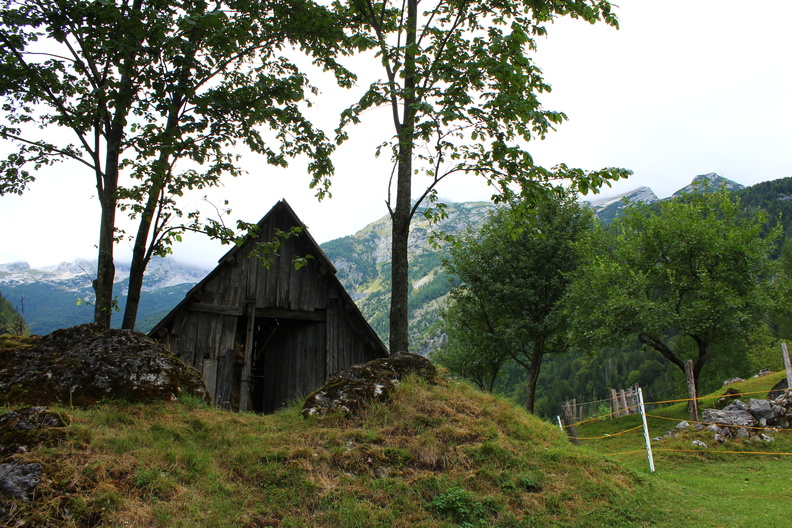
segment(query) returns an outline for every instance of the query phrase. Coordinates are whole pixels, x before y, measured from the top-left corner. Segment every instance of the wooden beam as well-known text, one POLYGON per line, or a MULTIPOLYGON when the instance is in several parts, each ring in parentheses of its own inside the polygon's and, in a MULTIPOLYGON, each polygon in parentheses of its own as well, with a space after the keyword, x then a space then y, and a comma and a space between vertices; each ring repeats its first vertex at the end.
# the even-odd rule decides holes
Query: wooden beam
MULTIPOLYGON (((325 321, 327 318, 326 311, 316 311, 294 310, 274 308, 255 308, 255 317, 261 317, 313 321, 325 321)), ((241 317, 247 313, 242 307, 223 305, 218 305, 194 302, 188 305, 188 310, 195 312, 200 312, 241 317)))
POLYGON ((317 321, 325 321, 327 318, 326 311, 315 311, 293 310, 273 308, 256 308, 255 312, 257 317, 277 318, 298 320, 317 321))
POLYGON ((239 405, 239 412, 245 412, 252 411, 249 405, 250 395, 252 387, 251 382, 251 376, 253 357, 253 347, 255 316, 255 310, 253 302, 246 305, 247 318, 246 329, 246 334, 244 346, 244 361, 240 386, 239 405))
POLYGON ((199 312, 242 317, 245 313, 242 307, 235 306, 217 305, 206 303, 193 302, 188 305, 188 310, 195 312, 199 312))

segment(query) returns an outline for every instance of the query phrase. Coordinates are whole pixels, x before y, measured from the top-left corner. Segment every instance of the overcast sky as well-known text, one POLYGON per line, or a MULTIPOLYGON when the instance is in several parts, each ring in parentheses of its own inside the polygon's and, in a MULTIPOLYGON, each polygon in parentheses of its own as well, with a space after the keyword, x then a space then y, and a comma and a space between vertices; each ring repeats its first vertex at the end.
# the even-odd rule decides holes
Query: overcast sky
MULTIPOLYGON (((714 172, 745 185, 792 175, 792 68, 788 67, 792 48, 792 0, 617 0, 621 29, 566 20, 554 24, 540 44, 536 59, 554 91, 543 98, 545 108, 566 112, 570 119, 544 141, 533 146, 532 152, 538 163, 549 166, 562 162, 587 169, 617 166, 633 170, 634 176, 602 194, 615 195, 642 186, 649 186, 661 197, 669 196, 699 174, 714 172)), ((249 175, 229 180, 209 197, 216 202, 228 199, 236 217, 255 223, 280 199, 285 197, 319 243, 352 233, 386 214, 385 201, 390 164, 385 160, 374 160, 374 146, 387 139, 391 130, 385 113, 371 112, 352 132, 352 139, 338 150, 331 199, 318 203, 309 187, 303 164, 296 162, 287 170, 270 168, 256 156, 246 156, 242 162, 249 175)), ((23 260, 36 267, 95 256, 99 212, 92 176, 75 165, 63 164, 42 172, 24 197, 0 196, 0 263, 23 260)), ((192 238, 174 249, 177 259, 211 267, 228 248, 192 238)), ((450 201, 487 200, 491 193, 471 176, 447 180, 439 192, 450 201)), ((331 132, 338 111, 360 95, 365 83, 354 92, 327 87, 317 105, 325 114, 321 125, 331 132)), ((202 194, 189 198, 200 205, 202 194)), ((119 257, 129 252, 121 246, 119 257)))

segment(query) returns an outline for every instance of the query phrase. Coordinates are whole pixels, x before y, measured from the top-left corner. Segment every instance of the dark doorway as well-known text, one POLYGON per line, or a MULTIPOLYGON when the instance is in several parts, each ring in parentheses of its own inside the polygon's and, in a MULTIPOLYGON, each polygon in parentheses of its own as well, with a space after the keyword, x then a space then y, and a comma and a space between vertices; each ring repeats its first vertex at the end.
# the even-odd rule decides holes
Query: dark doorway
POLYGON ((324 382, 325 325, 317 321, 275 318, 256 318, 253 336, 252 359, 251 357, 252 410, 259 413, 271 413, 282 407, 294 398, 305 396, 324 382))

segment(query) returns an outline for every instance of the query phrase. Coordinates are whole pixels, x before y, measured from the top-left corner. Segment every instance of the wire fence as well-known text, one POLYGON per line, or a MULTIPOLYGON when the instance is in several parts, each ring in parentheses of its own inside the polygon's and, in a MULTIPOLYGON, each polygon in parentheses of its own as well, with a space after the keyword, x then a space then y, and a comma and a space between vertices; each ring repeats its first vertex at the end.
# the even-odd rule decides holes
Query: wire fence
MULTIPOLYGON (((610 453, 609 456, 627 455, 645 452, 649 460, 650 470, 654 472, 653 452, 676 453, 704 453, 708 451, 704 448, 688 449, 658 448, 653 446, 649 432, 647 418, 679 422, 679 418, 646 413, 646 406, 658 406, 695 401, 695 402, 722 398, 727 395, 708 396, 697 398, 687 398, 648 402, 644 402, 641 388, 637 387, 638 403, 625 408, 621 408, 621 412, 626 412, 630 414, 641 414, 642 424, 637 426, 604 435, 587 437, 577 435, 577 428, 594 422, 614 418, 613 410, 589 418, 574 421, 575 411, 570 409, 571 405, 567 405, 563 410, 568 425, 562 425, 560 416, 558 417, 559 427, 567 433, 573 443, 578 444, 582 441, 600 441, 607 440, 628 434, 643 429, 646 445, 645 449, 639 449, 610 453)), ((711 426, 715 426, 733 429, 743 428, 747 430, 764 431, 769 427, 755 426, 737 426, 733 423, 706 422, 685 419, 688 424, 700 425, 701 429, 711 426)), ((717 453, 724 454, 790 456, 792 453, 781 451, 754 451, 717 449, 717 453)), ((769 390, 739 393, 739 397, 758 395, 767 395, 769 390)), ((772 426, 772 432, 788 432, 792 429, 772 426)), ((589 402, 579 403, 575 402, 575 406, 585 406, 589 402)), ((788 392, 792 389, 788 388, 778 392, 788 392)), ((611 400, 599 400, 594 403, 598 403, 611 400)))

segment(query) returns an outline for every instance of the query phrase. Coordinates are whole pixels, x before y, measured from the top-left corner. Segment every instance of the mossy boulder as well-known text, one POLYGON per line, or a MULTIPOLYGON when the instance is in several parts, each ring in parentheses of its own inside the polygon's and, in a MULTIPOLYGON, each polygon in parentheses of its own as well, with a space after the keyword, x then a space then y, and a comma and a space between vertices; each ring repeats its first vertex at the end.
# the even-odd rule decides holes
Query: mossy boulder
POLYGON ((26 452, 41 445, 50 445, 65 436, 65 427, 69 421, 61 414, 50 410, 44 407, 26 407, 0 415, 0 461, 4 461, 8 457, 22 452, 26 452))
POLYGON ((183 394, 189 394, 208 401, 208 394, 200 374, 170 353, 167 348, 139 332, 127 330, 106 330, 95 324, 86 324, 55 331, 48 335, 12 344, 5 341, 0 351, 0 391, 5 405, 47 405, 58 403, 82 406, 89 406, 105 399, 123 399, 130 402, 171 401, 183 394))
POLYGON ((416 375, 432 383, 436 382, 437 374, 436 370, 429 360, 419 355, 404 352, 400 352, 388 357, 379 359, 345 368, 331 376, 320 389, 308 396, 300 413, 305 417, 339 413, 347 415, 354 414, 374 401, 386 402, 390 400, 392 390, 406 375, 416 375))

